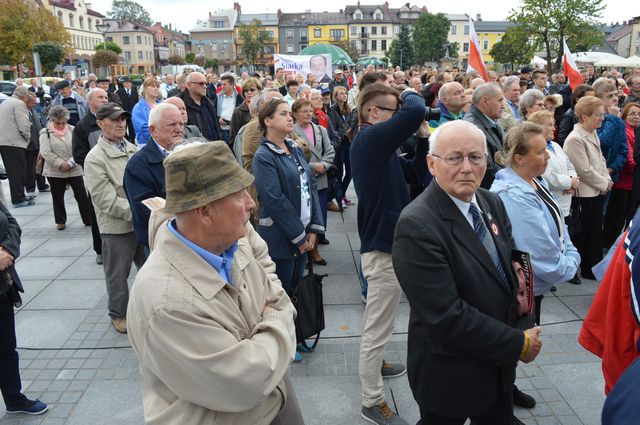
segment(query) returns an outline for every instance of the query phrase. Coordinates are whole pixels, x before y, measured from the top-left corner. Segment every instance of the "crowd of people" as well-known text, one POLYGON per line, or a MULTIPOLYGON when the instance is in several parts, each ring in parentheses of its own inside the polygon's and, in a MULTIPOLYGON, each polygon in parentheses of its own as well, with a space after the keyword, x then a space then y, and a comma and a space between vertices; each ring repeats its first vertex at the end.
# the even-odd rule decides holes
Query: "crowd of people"
MULTIPOLYGON (((69 75, 50 88, 53 100, 48 108, 37 107, 38 88, 17 87, 12 97, 0 105, 0 152, 8 175, 13 208, 34 206, 36 191, 51 191, 56 229, 66 229, 65 189, 72 188, 84 226, 91 226, 96 262, 103 266, 108 298, 108 314, 115 331, 128 334, 140 362, 147 423, 225 423, 304 424, 287 372, 288 364, 311 350, 304 341, 296 341, 290 295, 304 274, 304 264, 327 265, 317 246, 327 244, 328 214, 354 206, 346 191, 352 183, 357 195, 357 222, 361 245, 361 295, 365 306, 359 362, 363 418, 374 424, 407 424, 386 404, 383 379, 407 374, 424 424, 462 424, 469 418, 477 424, 501 425, 522 423, 513 415, 513 404, 532 409, 537 401, 514 386, 516 365, 533 361, 542 348, 540 323, 542 298, 561 284, 595 278, 592 270, 633 218, 640 201, 640 167, 635 143, 640 126, 640 69, 623 76, 613 69, 596 76, 592 67, 584 69, 582 83, 572 90, 563 74, 525 67, 509 76, 490 72, 488 82, 475 73, 423 68, 376 70, 372 65, 359 71, 338 69, 320 81, 312 74, 287 77, 281 68, 273 75, 194 72, 163 76, 147 75, 139 87, 127 77, 72 80, 69 75), (383 359, 403 290, 411 307, 407 366, 383 359), (530 310, 524 282, 512 259, 515 249, 529 253, 535 280, 530 310), (140 269, 130 295, 127 278, 133 264, 140 269)), ((19 252, 19 228, 4 205, 0 211, 0 269, 17 283, 1 295, 4 327, 14 328, 12 305, 17 305, 21 287, 12 265, 19 252)), ((42 413, 47 405, 21 395, 13 329, 3 341, 3 357, 11 358, 10 375, 3 371, 2 392, 9 412, 42 413)))

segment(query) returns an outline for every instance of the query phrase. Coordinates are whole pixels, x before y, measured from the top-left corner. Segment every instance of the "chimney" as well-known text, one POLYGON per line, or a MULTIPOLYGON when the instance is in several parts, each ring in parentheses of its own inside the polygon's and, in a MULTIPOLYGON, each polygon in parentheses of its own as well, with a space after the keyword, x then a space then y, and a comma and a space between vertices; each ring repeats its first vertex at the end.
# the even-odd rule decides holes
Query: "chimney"
POLYGON ((478 21, 482 21, 481 14, 478 13, 477 16, 476 20, 478 21))
POLYGON ((172 25, 173 24, 169 23, 169 30, 172 30, 172 25))
POLYGON ((383 5, 383 9, 387 11, 389 10, 389 5, 388 1, 384 1, 386 2, 383 5))
POLYGON ((209 17, 210 19, 212 15, 210 11, 209 12, 209 17))

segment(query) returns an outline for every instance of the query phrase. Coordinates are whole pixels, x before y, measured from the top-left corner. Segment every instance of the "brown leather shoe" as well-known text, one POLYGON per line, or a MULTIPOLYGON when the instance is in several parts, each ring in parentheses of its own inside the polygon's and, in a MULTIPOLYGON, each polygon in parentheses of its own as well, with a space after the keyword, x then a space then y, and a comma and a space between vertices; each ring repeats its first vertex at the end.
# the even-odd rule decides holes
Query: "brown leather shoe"
POLYGON ((123 334, 126 334, 127 332, 126 318, 112 318, 111 322, 116 331, 123 334))
POLYGON ((340 212, 340 208, 335 201, 333 201, 328 204, 328 209, 329 211, 340 212))

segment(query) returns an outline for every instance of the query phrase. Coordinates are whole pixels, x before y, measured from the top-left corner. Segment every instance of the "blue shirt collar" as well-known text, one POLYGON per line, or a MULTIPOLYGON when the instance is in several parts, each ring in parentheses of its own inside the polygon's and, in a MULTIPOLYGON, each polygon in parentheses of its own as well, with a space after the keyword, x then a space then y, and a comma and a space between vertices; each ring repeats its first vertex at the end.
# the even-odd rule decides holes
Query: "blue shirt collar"
POLYGON ((203 248, 184 237, 175 227, 175 219, 167 221, 167 226, 171 232, 189 248, 197 254, 217 271, 222 279, 228 284, 232 286, 231 281, 231 270, 234 256, 238 247, 236 242, 229 248, 223 252, 222 256, 219 256, 203 248))
POLYGON ((160 152, 164 157, 167 157, 169 155, 169 151, 168 151, 160 145, 152 138, 153 141, 156 146, 160 152))

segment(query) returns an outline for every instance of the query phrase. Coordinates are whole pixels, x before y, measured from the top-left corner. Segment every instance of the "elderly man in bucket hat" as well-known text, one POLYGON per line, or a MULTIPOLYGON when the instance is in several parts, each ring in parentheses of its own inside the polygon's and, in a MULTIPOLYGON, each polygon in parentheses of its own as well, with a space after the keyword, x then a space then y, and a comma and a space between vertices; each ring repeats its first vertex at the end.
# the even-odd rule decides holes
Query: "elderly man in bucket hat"
POLYGON ((125 169, 129 160, 136 152, 136 147, 124 138, 127 126, 126 119, 129 113, 116 103, 106 103, 97 110, 96 116, 97 124, 103 130, 95 147, 90 150, 84 162, 85 180, 95 211, 102 241, 102 251, 103 265, 107 290, 109 315, 113 326, 119 333, 126 333, 126 312, 129 295, 127 279, 133 262, 139 269, 145 261, 144 247, 137 243, 133 229, 132 214, 123 185, 125 169))
POLYGON ((294 309, 275 274, 275 266, 269 257, 266 244, 248 223, 250 211, 254 204, 246 189, 253 181, 253 176, 242 169, 225 143, 216 141, 209 143, 193 143, 179 148, 164 160, 167 200, 163 211, 153 211, 150 220, 150 255, 144 267, 137 273, 127 313, 129 338, 139 360, 146 424, 269 424, 296 425, 304 423, 287 372, 295 351, 294 309), (162 214, 174 216, 163 222, 158 216, 162 214))

